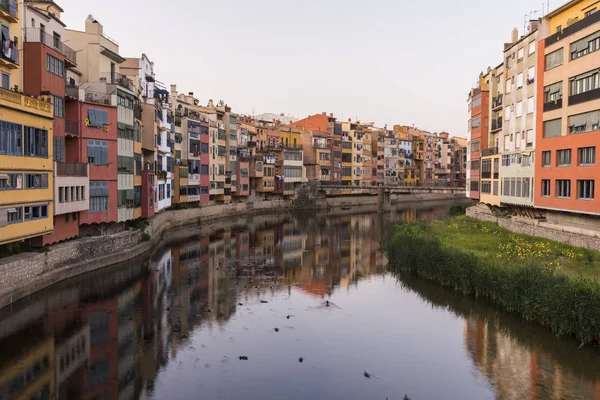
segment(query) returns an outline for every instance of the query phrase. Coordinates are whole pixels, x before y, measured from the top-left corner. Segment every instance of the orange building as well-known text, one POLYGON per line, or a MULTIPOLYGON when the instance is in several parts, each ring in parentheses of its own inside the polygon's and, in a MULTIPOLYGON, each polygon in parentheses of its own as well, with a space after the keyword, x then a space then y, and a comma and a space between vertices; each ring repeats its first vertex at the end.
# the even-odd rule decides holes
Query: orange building
POLYGON ((538 43, 538 76, 544 78, 537 81, 538 100, 537 105, 537 142, 535 164, 535 188, 534 205, 539 208, 590 214, 600 214, 600 203, 595 201, 595 180, 600 174, 600 164, 595 162, 597 148, 600 141, 600 69, 600 13, 596 13, 595 2, 590 0, 574 0, 546 15, 542 23, 542 32, 544 39, 538 43))
POLYGON ((479 77, 478 87, 471 90, 470 97, 470 113, 471 117, 469 122, 470 130, 469 144, 470 160, 470 196, 471 199, 479 200, 480 196, 480 177, 481 149, 488 149, 488 138, 489 128, 488 124, 489 116, 489 74, 484 76, 482 72, 479 77))

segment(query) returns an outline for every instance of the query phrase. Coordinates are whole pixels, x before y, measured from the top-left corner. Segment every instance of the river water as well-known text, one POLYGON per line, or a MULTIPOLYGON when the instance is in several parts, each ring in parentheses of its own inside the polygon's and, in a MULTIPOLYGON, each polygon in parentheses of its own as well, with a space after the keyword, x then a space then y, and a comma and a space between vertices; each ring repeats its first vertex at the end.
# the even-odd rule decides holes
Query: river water
POLYGON ((326 216, 307 214, 256 216, 238 223, 234 229, 214 229, 211 235, 196 234, 192 228, 167 234, 172 240, 157 249, 152 257, 109 268, 63 282, 0 311, 0 399, 401 399, 406 395, 412 399, 600 399, 600 351, 579 347, 569 340, 558 340, 548 332, 465 296, 459 296, 409 276, 386 273, 386 261, 377 244, 389 221, 443 218, 449 205, 439 207, 401 210, 392 216, 374 214, 326 216))

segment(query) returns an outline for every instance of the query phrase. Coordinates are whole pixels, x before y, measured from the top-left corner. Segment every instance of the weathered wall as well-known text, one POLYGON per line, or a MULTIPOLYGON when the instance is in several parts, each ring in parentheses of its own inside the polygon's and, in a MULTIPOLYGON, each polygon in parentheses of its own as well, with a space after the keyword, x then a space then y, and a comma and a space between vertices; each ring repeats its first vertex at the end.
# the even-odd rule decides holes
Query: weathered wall
POLYGON ((575 246, 589 248, 595 250, 600 251, 600 238, 597 237, 584 235, 580 233, 569 232, 568 227, 564 226, 543 224, 535 221, 522 219, 520 220, 503 218, 499 218, 492 215, 486 207, 478 206, 467 208, 466 215, 484 221, 493 222, 513 232, 535 236, 553 240, 575 246))

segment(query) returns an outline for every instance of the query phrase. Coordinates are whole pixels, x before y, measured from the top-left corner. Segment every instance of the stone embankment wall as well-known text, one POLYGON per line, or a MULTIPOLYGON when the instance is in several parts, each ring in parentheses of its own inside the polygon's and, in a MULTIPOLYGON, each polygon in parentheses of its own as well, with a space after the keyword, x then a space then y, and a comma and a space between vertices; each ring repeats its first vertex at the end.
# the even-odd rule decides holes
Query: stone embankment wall
MULTIPOLYGON (((0 260, 0 308, 60 281, 101 268, 129 260, 148 252, 155 247, 169 229, 189 225, 196 225, 218 220, 234 220, 248 215, 306 209, 338 211, 345 214, 354 213, 372 212, 377 210, 377 196, 355 196, 326 198, 310 185, 304 185, 292 199, 272 199, 267 200, 254 196, 249 197, 248 201, 223 205, 211 205, 206 207, 164 211, 149 219, 145 231, 129 230, 106 236, 85 237, 47 247, 41 253, 26 253, 13 256, 0 260)), ((417 195, 393 196, 392 202, 400 204, 442 201, 463 200, 464 196, 458 196, 451 194, 415 194, 417 195)))
POLYGON ((539 221, 522 218, 502 218, 494 216, 486 206, 477 205, 467 209, 466 215, 484 221, 493 222, 513 232, 518 233, 541 237, 579 247, 583 247, 598 251, 600 251, 600 237, 594 236, 588 231, 584 234, 580 229, 578 234, 576 228, 563 225, 550 224, 544 221, 539 221))

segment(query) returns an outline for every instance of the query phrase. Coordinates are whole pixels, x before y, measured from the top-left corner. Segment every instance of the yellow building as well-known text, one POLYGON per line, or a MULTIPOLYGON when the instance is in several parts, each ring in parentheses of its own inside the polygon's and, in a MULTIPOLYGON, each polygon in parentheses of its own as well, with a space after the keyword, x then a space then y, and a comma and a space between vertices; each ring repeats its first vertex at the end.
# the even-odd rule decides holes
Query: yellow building
POLYGON ((500 161, 501 155, 496 153, 495 149, 485 149, 482 154, 481 163, 481 171, 480 202, 495 206, 500 206, 501 199, 500 198, 500 161))
POLYGON ((53 136, 52 132, 53 118, 53 109, 51 103, 0 88, 0 120, 2 124, 0 131, 0 194, 0 245, 32 238, 52 233, 54 209, 53 198, 53 136))

